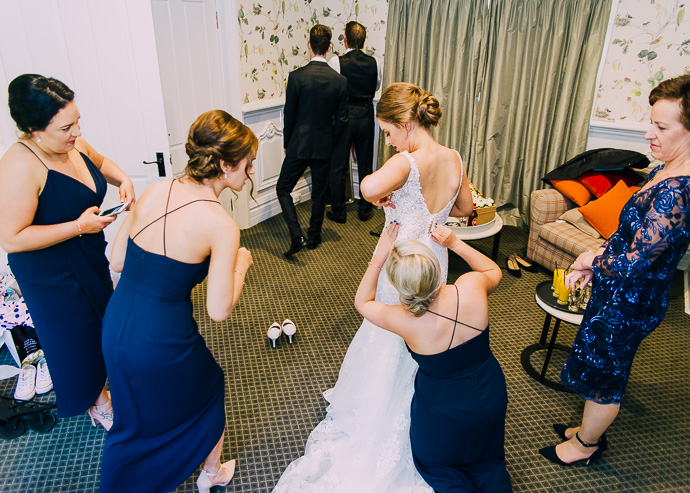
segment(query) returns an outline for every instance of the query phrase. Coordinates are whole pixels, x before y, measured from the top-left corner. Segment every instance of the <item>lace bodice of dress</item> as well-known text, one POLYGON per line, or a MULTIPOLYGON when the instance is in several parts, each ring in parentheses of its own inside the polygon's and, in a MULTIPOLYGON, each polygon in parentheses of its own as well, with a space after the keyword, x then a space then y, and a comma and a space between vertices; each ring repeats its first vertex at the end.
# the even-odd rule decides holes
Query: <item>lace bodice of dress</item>
MULTIPOLYGON (((431 214, 424 199, 420 182, 420 174, 415 159, 406 150, 401 153, 410 161, 410 171, 406 182, 401 188, 393 192, 391 199, 395 207, 385 207, 386 225, 395 220, 399 223, 398 239, 415 239, 424 243, 432 249, 439 260, 442 272, 442 282, 446 282, 447 274, 447 250, 431 239, 431 232, 438 225, 444 225, 457 198, 460 188, 442 210, 435 214, 431 214)), ((399 304, 398 294, 388 281, 384 271, 379 279, 376 300, 390 304, 399 304)))

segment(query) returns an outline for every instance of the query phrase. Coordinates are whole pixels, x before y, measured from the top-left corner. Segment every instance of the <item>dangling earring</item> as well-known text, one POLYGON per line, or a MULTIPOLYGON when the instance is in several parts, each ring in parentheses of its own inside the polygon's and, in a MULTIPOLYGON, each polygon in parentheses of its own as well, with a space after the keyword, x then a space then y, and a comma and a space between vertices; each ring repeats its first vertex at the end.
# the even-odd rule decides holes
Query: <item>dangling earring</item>
POLYGON ((229 178, 228 177, 227 171, 225 171, 224 176, 225 179, 229 178))
POLYGON ((37 143, 41 143, 42 141, 38 135, 37 137, 36 135, 35 140, 37 143))

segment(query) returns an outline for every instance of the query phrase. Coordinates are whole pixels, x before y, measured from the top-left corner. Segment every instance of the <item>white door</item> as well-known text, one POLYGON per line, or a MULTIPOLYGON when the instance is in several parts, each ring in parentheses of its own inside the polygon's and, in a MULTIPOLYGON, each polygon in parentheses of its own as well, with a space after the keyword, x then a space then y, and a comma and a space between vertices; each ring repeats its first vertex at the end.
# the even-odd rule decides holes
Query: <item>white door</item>
MULTIPOLYGON (((137 0, 94 2, 83 0, 47 0, 40 2, 28 2, 20 0, 2 0, 0 8, 0 145, 6 148, 16 140, 17 130, 7 108, 7 85, 15 77, 23 73, 35 73, 60 79, 74 90, 81 117, 83 135, 100 153, 110 158, 129 175, 139 197, 148 184, 160 179, 157 164, 144 165, 143 161, 156 161, 156 153, 163 153, 165 175, 171 176, 166 125, 150 3, 137 0)), ((105 206, 118 202, 116 189, 110 187, 105 206)), ((117 223, 106 228, 106 236, 111 243, 118 227, 117 223)))
MULTIPOLYGON (((236 0, 151 0, 170 150, 173 172, 177 175, 183 172, 187 162, 185 144, 190 126, 200 114, 213 109, 224 109, 240 120, 241 95, 239 69, 239 35, 236 17, 238 5, 236 0)), ((250 226, 249 215, 249 198, 245 189, 237 198, 229 190, 220 195, 221 203, 242 228, 250 226)))
POLYGON ((185 151, 185 144, 190 126, 200 114, 213 109, 223 108, 221 65, 216 4, 215 0, 152 0, 151 2, 164 101, 172 165, 175 174, 183 172, 187 159, 185 151))

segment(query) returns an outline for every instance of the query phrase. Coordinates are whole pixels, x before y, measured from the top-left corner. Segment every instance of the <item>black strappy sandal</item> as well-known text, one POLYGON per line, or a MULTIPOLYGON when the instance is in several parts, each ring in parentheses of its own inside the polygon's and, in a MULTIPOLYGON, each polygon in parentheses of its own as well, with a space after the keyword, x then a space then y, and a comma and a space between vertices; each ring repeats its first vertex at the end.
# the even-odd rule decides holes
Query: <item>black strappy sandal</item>
POLYGON ((579 443, 584 447, 588 448, 599 447, 592 454, 592 455, 586 458, 567 463, 561 460, 558 456, 555 445, 543 448, 539 450, 539 453, 547 459, 556 464, 564 466, 571 466, 576 464, 583 463, 586 465, 590 465, 594 461, 601 458, 603 452, 602 441, 602 437, 594 444, 584 442, 579 436, 579 432, 575 434, 575 436, 579 443))
POLYGON ((53 427, 57 419, 49 410, 55 407, 55 403, 21 402, 0 395, 0 437, 6 439, 12 439, 22 435, 26 430, 27 426, 32 429, 39 432, 47 432, 53 427))

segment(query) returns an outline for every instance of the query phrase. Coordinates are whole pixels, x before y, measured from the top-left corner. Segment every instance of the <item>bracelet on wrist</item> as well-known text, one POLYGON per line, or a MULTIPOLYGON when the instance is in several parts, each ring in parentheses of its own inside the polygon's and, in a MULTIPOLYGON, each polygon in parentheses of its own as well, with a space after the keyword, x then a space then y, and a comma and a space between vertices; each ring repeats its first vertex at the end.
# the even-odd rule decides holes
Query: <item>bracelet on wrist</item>
POLYGON ((78 236, 81 237, 82 237, 82 229, 78 221, 79 220, 75 220, 75 222, 78 228, 78 236))
POLYGON ((382 270, 382 267, 377 266, 377 265, 370 261, 369 263, 368 261, 368 265, 374 267, 379 270, 382 270))

